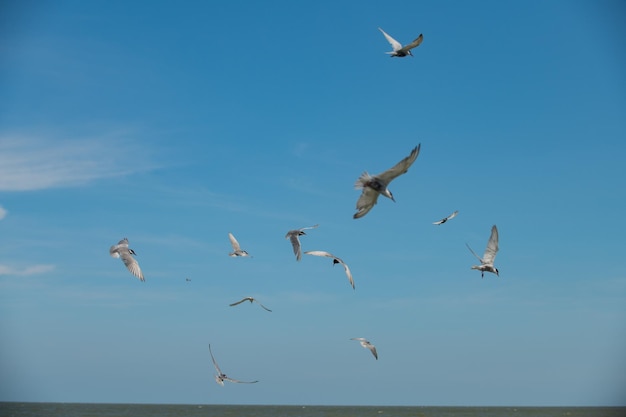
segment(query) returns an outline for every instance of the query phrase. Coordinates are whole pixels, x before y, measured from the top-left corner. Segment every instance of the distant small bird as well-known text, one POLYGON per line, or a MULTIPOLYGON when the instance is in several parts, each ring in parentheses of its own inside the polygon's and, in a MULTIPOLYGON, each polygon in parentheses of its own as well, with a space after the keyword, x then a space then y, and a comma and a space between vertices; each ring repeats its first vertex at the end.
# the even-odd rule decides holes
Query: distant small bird
POLYGON ((214 358, 212 353, 210 343, 209 345, 209 349, 214 366, 218 374, 215 377, 217 383, 223 386, 224 386, 224 381, 229 381, 235 383, 256 383, 259 381, 252 381, 248 382, 244 381, 240 381, 229 377, 223 373, 221 371, 217 363, 214 358))
POLYGON ((403 46, 397 41, 380 28, 379 29, 393 48, 393 52, 385 52, 391 56, 389 57, 404 57, 408 55, 413 56, 411 49, 415 48, 421 44, 423 40, 423 36, 421 33, 412 43, 403 46))
POLYGON ((137 261, 133 257, 136 253, 128 247, 128 239, 124 238, 116 245, 110 246, 110 255, 115 258, 120 258, 131 273, 142 281, 145 281, 143 274, 141 270, 137 261))
POLYGON ((191 279, 187 278, 186 277, 186 282, 191 282, 191 279))
POLYGON ((306 235, 306 234, 303 230, 316 228, 320 225, 316 224, 316 225, 309 227, 305 227, 300 229, 288 231, 285 237, 286 238, 290 239, 293 249, 297 261, 300 261, 302 253, 301 249, 301 245, 299 240, 299 236, 306 235))
POLYGON ((432 223, 435 225, 440 225, 457 216, 458 212, 458 210, 457 210, 453 212, 453 213, 446 217, 438 221, 432 223))
POLYGON ((355 184, 355 189, 362 189, 362 193, 357 202, 356 207, 358 211, 353 216, 354 219, 360 218, 366 215, 374 206, 377 202, 378 196, 382 195, 390 199, 395 202, 393 195, 387 187, 392 180, 408 171, 409 167, 414 163, 420 152, 421 144, 420 144, 412 150, 410 154, 390 169, 377 175, 371 176, 365 172, 359 177, 355 184))
POLYGON ((367 340, 364 338, 351 338, 351 340, 355 340, 359 341, 362 347, 369 349, 376 359, 377 361, 378 357, 376 347, 367 340))
POLYGON ((239 244, 237 240, 235 238, 232 233, 229 232, 229 237, 231 244, 233 248, 233 252, 229 253, 229 256, 234 257, 243 257, 250 256, 247 251, 241 249, 239 244))
POLYGON ((305 254, 316 256, 328 257, 333 259, 333 266, 338 263, 343 266, 346 274, 351 285, 354 290, 355 286, 351 272, 347 264, 346 264, 339 258, 326 251, 306 251, 305 254))
POLYGON ((494 265, 495 258, 499 248, 498 245, 499 238, 498 231, 496 225, 492 225, 491 234, 486 248, 484 254, 482 258, 478 257, 468 244, 466 242, 466 245, 470 251, 482 264, 478 266, 472 266, 471 269, 481 270, 481 277, 484 277, 484 272, 489 272, 494 273, 499 277, 499 271, 494 265))
POLYGON ((238 301, 228 305, 231 306, 235 306, 242 303, 246 301, 248 301, 251 303, 255 302, 259 304, 261 307, 270 312, 272 311, 259 302, 259 301, 252 297, 245 297, 239 301, 238 301))

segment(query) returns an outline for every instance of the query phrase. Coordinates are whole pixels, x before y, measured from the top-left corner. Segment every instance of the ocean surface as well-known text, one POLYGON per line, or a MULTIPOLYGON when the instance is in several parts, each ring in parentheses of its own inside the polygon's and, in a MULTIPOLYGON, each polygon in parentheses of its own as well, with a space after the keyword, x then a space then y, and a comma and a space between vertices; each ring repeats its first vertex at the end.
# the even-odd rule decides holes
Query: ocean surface
POLYGON ((222 417, 505 417, 509 416, 526 417, 626 417, 626 407, 463 407, 367 406, 279 406, 257 405, 168 405, 146 404, 100 404, 78 403, 34 403, 0 402, 0 417, 115 417, 119 416, 138 417, 194 417, 199 416, 222 417))

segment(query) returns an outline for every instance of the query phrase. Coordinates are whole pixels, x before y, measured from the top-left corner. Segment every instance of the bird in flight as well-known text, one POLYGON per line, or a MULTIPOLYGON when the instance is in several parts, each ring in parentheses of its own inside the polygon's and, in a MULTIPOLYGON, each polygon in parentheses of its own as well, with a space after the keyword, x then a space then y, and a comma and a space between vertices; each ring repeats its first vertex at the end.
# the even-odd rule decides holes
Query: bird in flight
POLYGON ((121 258, 124 264, 130 272, 140 280, 145 281, 143 274, 139 266, 138 262, 134 259, 133 255, 137 255, 132 248, 131 250, 128 246, 128 239, 124 238, 115 245, 110 247, 110 255, 115 258, 121 258))
POLYGON ((420 153, 421 143, 411 151, 410 155, 403 159, 393 167, 382 173, 372 176, 365 172, 358 178, 355 184, 355 189, 362 189, 362 193, 357 202, 356 207, 358 211, 354 214, 353 218, 356 219, 363 217, 372 209, 377 202, 379 195, 383 195, 395 202, 393 195, 388 188, 389 183, 397 177, 407 172, 410 167, 414 162, 420 153))
POLYGON ((423 35, 421 34, 413 41, 409 44, 403 46, 397 41, 380 28, 379 29, 385 37, 392 47, 393 51, 385 53, 390 54, 390 57, 404 57, 408 55, 413 56, 411 49, 415 48, 421 44, 423 40, 423 35))
POLYGON ((457 216, 458 212, 458 210, 457 210, 453 212, 453 213, 446 217, 438 221, 432 223, 435 225, 440 225, 457 216))
POLYGON ((246 301, 248 301, 251 303, 256 302, 264 309, 270 312, 272 311, 259 302, 259 301, 252 297, 245 297, 239 301, 238 301, 228 305, 233 306, 235 306, 242 303, 246 301))
POLYGON ((369 349, 375 358, 378 359, 377 350, 376 352, 376 347, 367 340, 364 338, 351 338, 351 340, 355 340, 359 341, 362 347, 369 349))
POLYGON ((245 257, 250 256, 247 251, 241 249, 239 244, 233 234, 229 232, 229 237, 231 244, 233 248, 233 252, 229 253, 229 256, 234 257, 245 257))
POLYGON ((346 274, 351 285, 354 290, 355 286, 351 272, 347 264, 346 264, 339 258, 326 251, 306 251, 305 254, 311 255, 315 256, 328 257, 333 259, 333 266, 338 263, 343 266, 346 274))
POLYGON ((494 265, 495 258, 499 248, 498 245, 499 238, 498 231, 496 225, 492 225, 491 234, 487 244, 483 257, 481 258, 472 250, 470 246, 466 243, 466 245, 472 254, 480 261, 481 265, 477 266, 475 265, 470 268, 482 271, 481 272, 481 277, 484 277, 484 272, 489 272, 494 273, 499 277, 499 271, 494 265))
POLYGON ((285 238, 290 239, 293 249, 297 261, 300 261, 302 253, 301 249, 301 245, 299 240, 299 236, 306 235, 306 234, 303 230, 316 228, 320 225, 316 224, 316 225, 309 227, 305 227, 300 229, 288 231, 285 238))
POLYGON ((210 343, 209 345, 209 349, 214 366, 217 372, 217 374, 215 377, 217 383, 223 386, 224 386, 224 381, 229 381, 235 383, 256 383, 259 381, 249 381, 251 382, 244 381, 240 381, 229 377, 223 373, 221 371, 212 353, 210 343))

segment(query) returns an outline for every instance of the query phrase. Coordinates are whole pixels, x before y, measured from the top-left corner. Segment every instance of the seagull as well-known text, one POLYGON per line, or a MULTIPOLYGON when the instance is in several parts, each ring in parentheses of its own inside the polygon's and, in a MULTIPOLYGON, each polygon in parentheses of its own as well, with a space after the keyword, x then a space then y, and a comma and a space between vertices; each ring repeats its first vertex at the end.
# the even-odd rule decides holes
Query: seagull
POLYGON ((141 270, 137 261, 133 257, 136 253, 128 247, 128 239, 124 238, 115 245, 111 246, 110 251, 110 255, 115 258, 121 258, 121 259, 129 271, 141 281, 145 281, 143 274, 141 270))
POLYGON ((307 234, 303 230, 316 228, 320 225, 316 224, 316 225, 309 227, 305 227, 300 229, 288 231, 285 237, 286 238, 290 239, 293 249, 297 261, 300 261, 302 255, 300 242, 299 240, 299 236, 307 234))
POLYGON ((236 302, 228 305, 233 306, 235 306, 242 303, 246 301, 249 301, 250 303, 257 302, 261 307, 270 312, 272 311, 259 302, 259 301, 252 297, 245 297, 239 301, 236 302))
POLYGON ((228 377, 223 373, 221 371, 217 363, 214 358, 212 353, 210 343, 209 345, 209 349, 213 363, 215 367, 218 374, 216 375, 215 376, 216 382, 221 385, 224 386, 224 381, 226 380, 235 383, 256 383, 259 381, 251 381, 249 382, 245 381, 241 381, 228 377))
POLYGON ((414 163, 420 151, 421 145, 420 144, 412 150, 410 154, 390 169, 377 175, 371 176, 365 172, 359 177, 355 184, 355 189, 362 189, 362 193, 357 202, 356 207, 358 211, 354 214, 353 218, 356 219, 363 217, 372 209, 377 202, 378 196, 382 195, 390 199, 395 202, 393 195, 387 187, 392 180, 408 171, 409 167, 414 163))
POLYGON ((377 361, 378 357, 376 347, 367 340, 364 338, 352 338, 349 340, 355 340, 359 341, 361 345, 365 348, 369 349, 376 359, 377 361))
POLYGON ((338 263, 343 266, 346 274, 351 285, 354 290, 355 286, 351 272, 348 266, 339 258, 326 251, 306 251, 305 254, 316 256, 320 256, 333 258, 333 266, 338 263))
POLYGON ((411 49, 415 48, 421 44, 423 39, 423 35, 421 33, 412 43, 403 46, 397 41, 380 28, 379 29, 393 48, 393 52, 385 52, 391 56, 389 57, 404 57, 408 55, 413 56, 411 49))
POLYGON ((495 258, 498 251, 498 239, 499 241, 498 231, 496 225, 492 225, 491 234, 486 248, 484 254, 482 258, 478 257, 468 244, 466 242, 466 245, 472 254, 481 262, 481 266, 472 266, 471 269, 481 270, 481 277, 484 277, 484 272, 489 272, 494 273, 499 277, 499 271, 494 265, 495 258))
POLYGON ((190 278, 186 278, 186 282, 191 282, 191 279, 190 278))
POLYGON ((241 256, 243 257, 250 256, 247 251, 241 249, 239 244, 237 240, 235 238, 232 233, 229 232, 229 237, 231 244, 233 248, 233 252, 229 253, 229 256, 233 257, 237 257, 241 256))
POLYGON ((446 217, 438 221, 432 223, 435 225, 440 225, 457 216, 458 212, 458 210, 457 210, 453 212, 453 213, 446 217))

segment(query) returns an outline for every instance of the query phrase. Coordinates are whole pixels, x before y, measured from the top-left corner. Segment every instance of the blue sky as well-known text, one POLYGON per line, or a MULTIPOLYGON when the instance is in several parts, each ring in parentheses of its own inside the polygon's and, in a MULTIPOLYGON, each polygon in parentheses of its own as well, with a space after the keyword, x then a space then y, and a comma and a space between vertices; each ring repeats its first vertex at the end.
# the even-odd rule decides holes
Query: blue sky
POLYGON ((626 405, 626 281, 625 244, 626 31, 622 22, 626 7, 618 1, 479 2, 219 2, 25 1, 0 4, 0 400, 37 401, 274 404, 419 405, 626 405), (359 192, 352 187, 361 172, 379 173, 391 167, 421 142, 421 154, 408 172, 390 184, 397 203, 383 198, 365 218, 352 220, 359 192), (285 232, 314 224, 321 225, 302 239, 303 250, 327 250, 339 256, 351 267, 357 290, 352 290, 342 270, 328 259, 306 256, 296 263, 285 232), (493 223, 500 231, 499 277, 469 270, 476 263, 465 244, 482 254, 493 223), (127 236, 147 281, 137 281, 107 249, 127 236), (412 57, 390 59, 389 47, 378 26, 404 44, 423 33, 425 38, 412 57), (208 349, 209 342, 223 371, 236 379, 261 381, 256 385, 216 385, 208 349), (229 231, 254 258, 229 258, 229 231), (254 305, 227 306, 250 294, 274 311, 269 313, 254 305), (351 337, 366 337, 379 349, 377 361, 351 337), (460 216, 441 226, 430 224, 456 209, 460 216))

